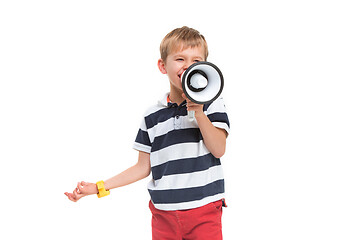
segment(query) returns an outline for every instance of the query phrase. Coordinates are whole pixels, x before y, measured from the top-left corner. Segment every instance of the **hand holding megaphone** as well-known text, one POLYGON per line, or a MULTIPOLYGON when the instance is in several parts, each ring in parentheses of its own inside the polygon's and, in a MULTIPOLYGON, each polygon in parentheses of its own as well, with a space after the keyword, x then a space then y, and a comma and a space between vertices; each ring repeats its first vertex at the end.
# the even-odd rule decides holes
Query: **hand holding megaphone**
MULTIPOLYGON (((186 97, 193 102, 199 104, 205 104, 213 101, 217 99, 220 95, 223 89, 224 85, 224 81, 223 76, 219 68, 215 65, 209 62, 202 61, 193 64, 181 75, 181 79, 183 91, 186 97)), ((188 120, 193 121, 195 117, 195 111, 188 111, 188 120)))

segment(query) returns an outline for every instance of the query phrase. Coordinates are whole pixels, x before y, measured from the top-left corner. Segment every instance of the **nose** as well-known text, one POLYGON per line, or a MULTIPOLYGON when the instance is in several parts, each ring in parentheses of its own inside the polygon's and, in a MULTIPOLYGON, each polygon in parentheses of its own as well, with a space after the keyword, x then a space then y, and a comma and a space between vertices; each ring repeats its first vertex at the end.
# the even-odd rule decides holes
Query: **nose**
POLYGON ((192 61, 186 61, 184 64, 184 70, 186 70, 192 65, 192 61))
POLYGON ((188 67, 185 63, 184 65, 181 69, 181 75, 180 73, 179 77, 182 78, 182 76, 188 68, 188 67))
POLYGON ((181 68, 183 69, 180 77, 183 75, 186 70, 190 67, 191 63, 186 63, 188 62, 184 63, 183 67, 181 68))
POLYGON ((182 72, 179 77, 181 78, 184 73, 192 64, 192 62, 190 61, 184 61, 183 64, 182 69, 181 67, 182 71, 182 72))

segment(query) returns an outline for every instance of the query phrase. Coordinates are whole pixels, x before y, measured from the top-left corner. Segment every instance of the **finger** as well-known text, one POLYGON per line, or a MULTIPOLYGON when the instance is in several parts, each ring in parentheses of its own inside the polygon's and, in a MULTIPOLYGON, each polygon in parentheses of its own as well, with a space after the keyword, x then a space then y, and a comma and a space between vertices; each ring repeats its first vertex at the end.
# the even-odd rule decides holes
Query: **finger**
POLYGON ((70 200, 74 202, 76 202, 75 198, 74 198, 73 194, 69 193, 66 192, 65 194, 68 198, 70 200))
POLYGON ((84 195, 80 193, 78 188, 76 188, 73 193, 73 197, 74 201, 77 201, 84 196, 84 195))
POLYGON ((187 106, 188 110, 189 108, 194 109, 202 107, 201 106, 195 103, 191 103, 193 102, 187 104, 187 106))
POLYGON ((192 102, 188 102, 187 105, 187 107, 193 107, 198 105, 192 102))
POLYGON ((191 102, 191 100, 187 98, 185 94, 183 93, 182 92, 182 96, 187 102, 191 102))
POLYGON ((78 188, 74 188, 76 189, 73 191, 73 193, 75 196, 76 199, 77 197, 77 196, 81 195, 81 193, 79 189, 78 188))
POLYGON ((79 181, 77 185, 78 193, 81 193, 81 191, 83 187, 79 181))
POLYGON ((83 194, 84 194, 85 186, 87 186, 87 183, 83 181, 81 183, 80 181, 77 185, 78 191, 78 193, 83 194))

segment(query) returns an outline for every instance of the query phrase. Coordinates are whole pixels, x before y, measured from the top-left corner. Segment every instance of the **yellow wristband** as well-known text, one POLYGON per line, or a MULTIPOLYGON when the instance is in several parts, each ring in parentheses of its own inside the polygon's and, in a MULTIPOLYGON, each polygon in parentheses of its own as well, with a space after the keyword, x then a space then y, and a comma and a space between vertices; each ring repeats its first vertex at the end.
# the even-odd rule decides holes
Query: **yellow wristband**
POLYGON ((105 189, 104 182, 105 181, 98 181, 96 184, 98 189, 98 193, 97 194, 98 198, 100 198, 106 196, 110 194, 110 191, 105 189))

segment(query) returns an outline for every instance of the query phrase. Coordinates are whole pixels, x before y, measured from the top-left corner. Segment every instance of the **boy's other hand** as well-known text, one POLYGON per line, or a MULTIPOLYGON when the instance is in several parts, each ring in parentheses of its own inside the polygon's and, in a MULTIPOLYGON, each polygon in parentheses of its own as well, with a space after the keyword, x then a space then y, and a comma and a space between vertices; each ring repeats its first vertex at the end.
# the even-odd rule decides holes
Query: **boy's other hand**
POLYGON ((88 195, 94 194, 98 193, 98 190, 96 184, 82 181, 77 184, 77 186, 72 193, 65 192, 64 194, 68 197, 68 199, 74 202, 77 202, 79 199, 88 195))

